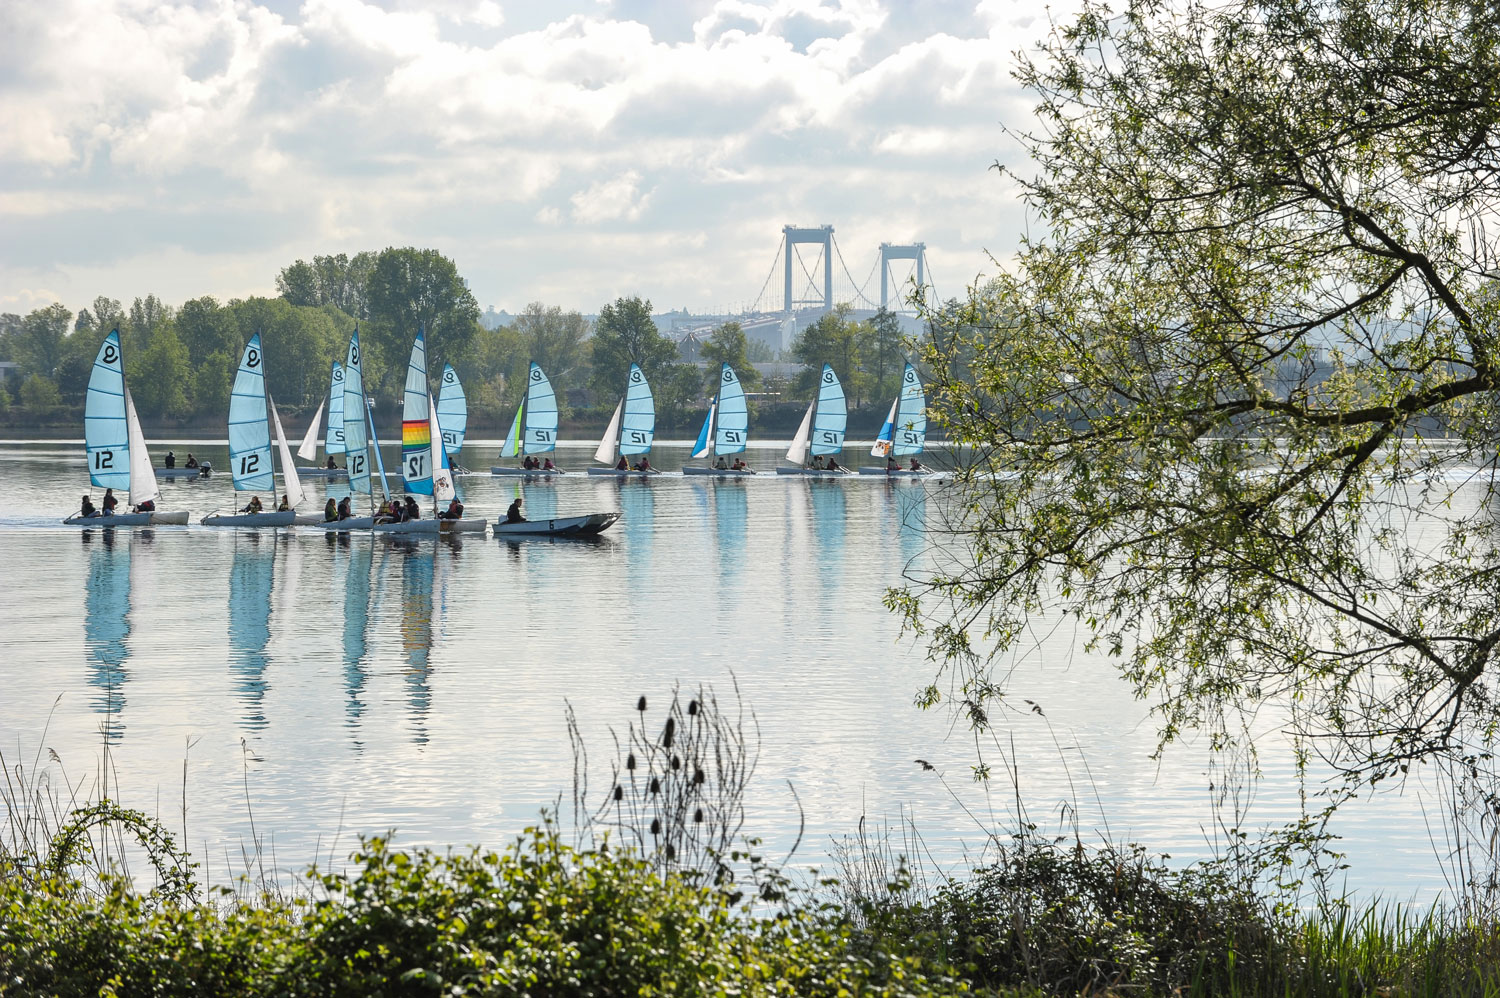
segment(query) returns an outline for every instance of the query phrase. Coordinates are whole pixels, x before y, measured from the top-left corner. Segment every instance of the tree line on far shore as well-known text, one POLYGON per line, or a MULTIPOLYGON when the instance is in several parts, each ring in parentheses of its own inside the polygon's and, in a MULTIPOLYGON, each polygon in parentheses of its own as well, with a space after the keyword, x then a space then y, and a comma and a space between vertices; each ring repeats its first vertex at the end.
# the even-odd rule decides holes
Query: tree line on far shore
POLYGON ((720 362, 732 364, 749 390, 779 391, 792 399, 810 398, 823 362, 833 364, 854 406, 895 395, 906 350, 898 318, 883 310, 867 321, 855 320, 843 305, 803 330, 784 358, 809 367, 788 382, 764 386, 751 360, 770 360, 769 351, 731 320, 715 328, 707 339, 686 344, 689 357, 656 327, 649 298, 622 297, 602 307, 596 319, 542 303, 531 303, 510 323, 490 330, 480 322, 480 308, 454 263, 436 250, 406 247, 297 260, 276 275, 278 297, 220 300, 206 295, 171 307, 152 293, 125 304, 102 296, 75 313, 59 302, 22 315, 0 315, 0 360, 17 364, 12 377, 0 379, 0 412, 12 422, 42 423, 70 417, 82 406, 99 340, 113 328, 120 331, 132 396, 142 417, 161 422, 204 422, 224 414, 243 345, 258 330, 266 348, 268 385, 279 407, 291 412, 313 410, 328 390, 331 362, 343 359, 350 332, 359 327, 366 387, 379 406, 394 405, 402 390, 411 342, 418 327, 425 328, 433 374, 451 362, 464 383, 472 415, 480 422, 498 422, 514 409, 524 388, 529 361, 536 360, 554 382, 566 418, 573 404, 608 410, 622 391, 630 363, 640 364, 652 386, 662 427, 682 426, 713 391, 720 362))

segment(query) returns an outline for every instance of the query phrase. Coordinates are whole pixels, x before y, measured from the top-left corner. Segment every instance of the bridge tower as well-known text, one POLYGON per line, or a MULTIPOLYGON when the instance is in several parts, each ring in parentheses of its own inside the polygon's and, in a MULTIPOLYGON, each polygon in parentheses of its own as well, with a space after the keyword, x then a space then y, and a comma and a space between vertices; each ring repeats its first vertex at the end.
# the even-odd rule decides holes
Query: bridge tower
POLYGON ((880 298, 880 308, 887 309, 888 303, 890 260, 915 260, 915 282, 919 288, 925 286, 925 243, 903 244, 881 243, 880 248, 880 269, 881 275, 880 298))
POLYGON ((789 225, 783 227, 785 242, 783 253, 785 264, 785 278, 784 311, 788 314, 794 312, 797 304, 814 304, 817 300, 799 301, 793 300, 793 260, 795 255, 793 247, 798 244, 813 243, 821 244, 823 248, 824 291, 822 305, 825 310, 831 311, 833 307, 833 279, 832 274, 833 242, 833 226, 826 225, 815 228, 800 228, 789 225))

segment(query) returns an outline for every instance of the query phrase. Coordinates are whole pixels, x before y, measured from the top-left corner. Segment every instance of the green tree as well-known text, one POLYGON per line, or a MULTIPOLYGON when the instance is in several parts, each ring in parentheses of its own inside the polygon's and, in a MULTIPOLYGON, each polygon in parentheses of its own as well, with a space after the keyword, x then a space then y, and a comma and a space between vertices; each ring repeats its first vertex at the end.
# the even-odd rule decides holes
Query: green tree
POLYGON ((137 297, 133 302, 121 331, 126 340, 127 348, 138 351, 149 348, 152 338, 156 332, 170 323, 173 317, 173 310, 153 294, 148 294, 145 298, 137 297))
POLYGON ((279 296, 291 304, 306 307, 313 307, 322 303, 318 284, 318 275, 316 269, 305 261, 299 259, 279 272, 275 282, 279 296))
POLYGON ((893 397, 899 392, 901 371, 903 367, 903 339, 900 320, 894 313, 882 308, 863 326, 862 337, 859 347, 862 368, 867 376, 867 389, 870 396, 878 400, 893 397))
POLYGON ((175 318, 175 328, 179 338, 188 351, 189 361, 196 369, 201 368, 210 356, 220 354, 237 355, 243 346, 239 325, 232 311, 224 307, 212 296, 204 296, 186 302, 178 309, 175 318))
MULTIPOLYGON (((425 330, 429 362, 439 370, 448 357, 462 358, 479 326, 479 307, 453 262, 435 250, 408 248, 382 250, 376 258, 367 283, 369 317, 368 336, 361 335, 368 356, 374 352, 384 361, 385 378, 397 378, 404 383, 404 370, 418 327, 425 330)), ((381 385, 389 396, 400 388, 382 380, 381 385)))
POLYGON ((145 350, 138 350, 128 357, 128 376, 135 405, 142 416, 157 418, 181 418, 190 414, 194 375, 187 351, 169 323, 157 329, 145 350))
POLYGON ((60 405, 61 399, 57 388, 51 379, 41 374, 31 374, 22 382, 19 392, 20 402, 33 417, 44 417, 51 414, 60 405))
MULTIPOLYGON (((240 333, 222 355, 232 358, 226 369, 232 376, 248 339, 257 331, 261 333, 266 360, 267 389, 283 410, 312 410, 328 391, 328 373, 333 359, 342 357, 347 346, 349 330, 338 312, 319 308, 293 306, 282 298, 253 298, 240 301, 231 301, 227 307, 240 333)), ((380 379, 384 374, 379 359, 367 351, 362 362, 367 378, 380 379)), ((399 362, 404 375, 406 358, 403 354, 399 362)), ((215 380, 212 391, 217 394, 219 385, 215 380)))
POLYGON ((806 367, 794 382, 795 389, 805 395, 815 391, 823 363, 831 365, 852 404, 859 405, 865 380, 859 370, 859 347, 867 332, 863 324, 849 318, 853 309, 847 304, 840 304, 803 330, 792 344, 792 357, 806 367))
POLYGON ((621 298, 601 309, 590 344, 592 363, 590 386, 598 400, 612 400, 623 393, 631 362, 639 365, 652 389, 658 406, 672 407, 676 400, 667 398, 665 393, 674 392, 677 382, 671 369, 677 366, 677 348, 670 340, 661 335, 653 319, 651 302, 637 297, 621 298))
POLYGON ((12 333, 12 357, 21 367, 24 373, 41 375, 52 379, 64 355, 64 345, 71 329, 72 312, 59 303, 44 308, 36 309, 26 315, 12 333))
POLYGON ((332 305, 351 317, 362 320, 370 318, 368 303, 369 282, 378 256, 371 251, 363 251, 350 258, 344 254, 314 256, 311 265, 300 259, 282 270, 276 278, 277 293, 291 304, 312 307, 332 305))
POLYGON ((933 351, 933 414, 955 445, 973 448, 949 507, 970 544, 971 560, 891 597, 912 625, 927 630, 973 723, 983 726, 1006 686, 991 666, 1026 645, 1037 614, 1075 618, 1156 710, 1163 740, 1204 728, 1214 746, 1236 747, 1262 707, 1285 711, 1302 760, 1318 754, 1344 778, 1327 789, 1329 806, 1427 760, 1473 776, 1491 771, 1500 704, 1493 692, 1500 651, 1500 527, 1490 491, 1447 484, 1494 464, 1500 311, 1493 275, 1500 233, 1483 223, 1499 193, 1500 19, 1492 5, 1396 0, 1327 5, 1278 0, 1168 5, 1136 0, 1115 17, 1092 5, 1021 64, 1019 79, 1039 97, 1039 128, 1021 135, 1030 162, 1011 176, 1048 229, 1024 244, 1009 272, 976 291, 933 351), (964 378, 951 377, 949 363, 967 350, 964 378))
POLYGON ((587 352, 585 342, 589 334, 589 324, 580 313, 573 311, 564 312, 560 307, 531 303, 517 317, 513 327, 526 343, 531 359, 540 365, 559 392, 560 406, 564 387, 586 381, 587 352))
POLYGON ((701 355, 706 364, 703 385, 708 395, 717 392, 721 364, 728 363, 735 371, 743 386, 748 389, 758 386, 761 380, 759 372, 751 365, 747 355, 747 338, 740 324, 734 321, 729 321, 716 328, 708 340, 701 345, 701 355))

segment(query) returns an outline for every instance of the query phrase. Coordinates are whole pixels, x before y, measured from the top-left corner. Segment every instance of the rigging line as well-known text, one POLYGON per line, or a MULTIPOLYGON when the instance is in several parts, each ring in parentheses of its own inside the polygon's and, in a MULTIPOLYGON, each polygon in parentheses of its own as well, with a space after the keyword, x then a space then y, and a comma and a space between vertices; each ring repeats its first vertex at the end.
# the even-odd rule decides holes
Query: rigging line
POLYGON ((777 265, 780 262, 784 246, 784 242, 779 242, 770 270, 760 292, 755 299, 755 304, 758 310, 773 278, 778 268, 777 265))
MULTIPOLYGON (((822 300, 818 296, 817 282, 809 270, 806 263, 802 258, 796 244, 793 244, 792 249, 795 257, 807 279, 806 289, 812 293, 815 300, 822 300)), ((818 254, 822 255, 821 248, 818 254)))
POLYGON ((866 304, 874 305, 875 303, 865 294, 864 287, 855 283, 854 279, 850 273, 847 264, 842 256, 841 249, 837 243, 835 238, 832 242, 835 253, 844 272, 851 285, 855 290, 859 298, 863 300, 866 304))

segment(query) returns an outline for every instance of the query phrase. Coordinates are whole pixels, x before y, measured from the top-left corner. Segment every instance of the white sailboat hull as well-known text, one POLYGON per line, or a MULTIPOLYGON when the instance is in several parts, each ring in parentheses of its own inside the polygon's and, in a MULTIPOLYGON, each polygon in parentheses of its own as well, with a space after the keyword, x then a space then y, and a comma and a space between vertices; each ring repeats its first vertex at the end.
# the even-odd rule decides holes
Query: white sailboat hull
POLYGON ((566 474, 563 469, 557 468, 549 470, 535 469, 529 470, 525 469, 508 467, 492 466, 490 470, 493 476, 524 477, 543 477, 566 474))
POLYGON ((333 469, 302 466, 298 466, 296 470, 299 477, 347 478, 347 470, 342 468, 333 469))
POLYGON ((188 521, 188 511, 133 513, 106 516, 98 515, 88 517, 74 516, 64 519, 63 523, 76 526, 95 527, 168 525, 185 525, 188 521))
POLYGON ((207 478, 211 473, 211 465, 204 464, 193 468, 182 467, 164 468, 155 469, 155 473, 158 479, 184 479, 207 478))
POLYGON ((483 532, 487 522, 481 518, 454 519, 429 519, 405 521, 397 523, 375 523, 372 529, 379 533, 406 534, 425 534, 429 535, 468 532, 483 532))
POLYGON ((341 532, 369 530, 374 527, 374 518, 370 516, 363 517, 351 517, 343 520, 323 521, 318 524, 326 531, 341 532))
POLYGON ((211 514, 201 518, 200 523, 205 526, 267 528, 290 526, 296 521, 297 514, 293 511, 277 512, 278 511, 242 514, 211 514))
POLYGON ((681 471, 685 475, 704 475, 722 477, 746 477, 756 474, 753 469, 738 470, 728 469, 719 469, 711 467, 697 466, 684 466, 681 471))
POLYGON ((499 520, 494 523, 495 537, 582 536, 596 535, 615 523, 622 515, 617 512, 609 512, 570 517, 531 520, 515 523, 499 520))
POLYGON ((640 471, 632 469, 623 471, 611 468, 589 468, 586 473, 593 476, 618 477, 620 478, 635 477, 643 478, 661 474, 654 469, 644 471, 640 471))
POLYGON ((916 471, 904 470, 888 470, 884 467, 872 466, 860 466, 857 471, 861 475, 877 475, 895 478, 924 478, 937 473, 927 470, 916 471))
POLYGON ((802 468, 779 466, 775 469, 778 475, 796 475, 812 477, 841 478, 852 473, 846 470, 837 470, 802 468))

